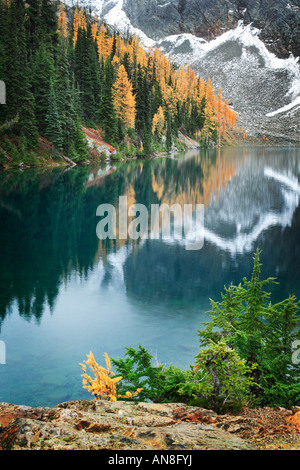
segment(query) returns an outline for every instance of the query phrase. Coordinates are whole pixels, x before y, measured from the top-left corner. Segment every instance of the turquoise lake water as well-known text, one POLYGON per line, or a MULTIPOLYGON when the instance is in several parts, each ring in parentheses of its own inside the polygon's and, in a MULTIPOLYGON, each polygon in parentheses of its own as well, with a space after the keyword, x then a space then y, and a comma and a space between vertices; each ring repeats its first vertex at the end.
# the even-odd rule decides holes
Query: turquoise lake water
POLYGON ((140 344, 149 350, 156 362, 188 369, 199 349, 197 331, 209 317, 210 299, 219 300, 223 287, 231 282, 238 283, 251 275, 253 254, 257 247, 261 248, 262 277, 276 276, 279 284, 272 288, 272 301, 278 301, 293 293, 300 299, 300 148, 229 148, 185 152, 172 158, 162 158, 51 170, 12 170, 0 173, 0 340, 5 346, 5 364, 0 364, 0 401, 33 406, 52 406, 67 400, 92 398, 82 387, 80 363, 91 350, 98 362, 104 365, 104 352, 115 358, 125 355, 125 347, 136 347, 140 344), (149 209, 152 204, 204 204, 204 244, 201 250, 186 250, 185 240, 164 239, 126 240, 99 240, 96 233, 98 205, 107 203, 118 209, 119 196, 127 196, 128 204, 141 203, 149 209))

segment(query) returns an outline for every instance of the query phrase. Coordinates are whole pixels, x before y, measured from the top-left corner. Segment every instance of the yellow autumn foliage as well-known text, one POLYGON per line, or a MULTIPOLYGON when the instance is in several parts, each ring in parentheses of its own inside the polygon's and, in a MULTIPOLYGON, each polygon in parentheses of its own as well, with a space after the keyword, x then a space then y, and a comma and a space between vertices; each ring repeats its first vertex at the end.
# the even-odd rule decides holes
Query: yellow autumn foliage
POLYGON ((153 135, 156 131, 159 136, 163 130, 165 121, 165 119, 162 107, 160 105, 156 114, 154 114, 154 115, 152 123, 152 131, 153 135))
POLYGON ((81 28, 87 31, 87 22, 83 9, 80 9, 79 12, 77 8, 76 8, 74 13, 73 30, 73 41, 74 45, 76 44, 78 33, 78 29, 81 28))
POLYGON ((135 119, 135 98, 133 92, 132 85, 129 80, 124 65, 120 65, 117 77, 114 86, 114 103, 116 112, 119 118, 124 126, 129 128, 134 127, 135 119))
POLYGON ((117 400, 117 398, 132 398, 138 394, 143 389, 139 388, 133 393, 127 391, 125 396, 117 395, 116 388, 117 384, 123 377, 114 377, 114 373, 112 372, 110 360, 106 352, 104 355, 106 363, 106 368, 99 365, 96 361, 92 352, 87 355, 87 360, 82 363, 79 363, 83 372, 81 375, 83 378, 82 383, 83 387, 93 394, 96 399, 105 399, 112 402, 117 400), (94 378, 87 374, 86 369, 88 365, 94 375, 94 378))
POLYGON ((58 15, 58 24, 57 22, 58 27, 57 31, 60 37, 64 39, 66 39, 68 35, 68 29, 66 12, 65 11, 64 6, 61 2, 58 15))
MULTIPOLYGON (((131 38, 125 38, 118 34, 111 35, 103 22, 99 27, 96 16, 91 22, 91 35, 96 42, 99 62, 110 58, 116 79, 114 85, 114 105, 116 113, 124 128, 134 128, 136 112, 136 99, 133 87, 133 79, 127 71, 135 69, 139 65, 146 73, 150 83, 153 78, 157 80, 162 98, 162 109, 156 111, 152 124, 152 133, 160 134, 164 125, 164 111, 174 118, 179 108, 184 107, 186 114, 191 113, 191 103, 194 102, 199 115, 203 112, 204 122, 202 129, 197 132, 197 138, 209 142, 214 131, 217 131, 220 144, 227 131, 235 128, 238 115, 221 95, 221 90, 215 92, 210 77, 206 81, 196 75, 190 64, 186 67, 182 66, 176 70, 166 55, 156 47, 146 52, 140 42, 139 38, 136 34, 131 38), (125 58, 127 66, 125 70, 124 64, 125 58)), ((83 10, 76 7, 73 22, 73 41, 75 46, 79 27, 87 30, 88 21, 83 10)), ((58 19, 58 32, 62 38, 66 38, 68 33, 67 20, 63 5, 61 3, 58 19)))
POLYGON ((89 391, 97 398, 102 398, 107 399, 110 401, 117 401, 116 385, 123 377, 115 377, 111 370, 111 366, 109 358, 106 352, 104 355, 106 362, 107 369, 99 365, 96 361, 91 351, 87 356, 87 360, 79 364, 83 372, 82 376, 83 378, 83 387, 89 391), (87 374, 86 370, 86 366, 89 366, 90 370, 94 374, 94 378, 87 374))

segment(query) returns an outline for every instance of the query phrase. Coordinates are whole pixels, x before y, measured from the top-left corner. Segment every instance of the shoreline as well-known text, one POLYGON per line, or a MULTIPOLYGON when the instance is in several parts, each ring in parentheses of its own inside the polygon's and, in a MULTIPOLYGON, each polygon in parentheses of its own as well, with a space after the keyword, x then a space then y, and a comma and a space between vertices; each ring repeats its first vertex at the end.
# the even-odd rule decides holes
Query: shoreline
POLYGON ((42 163, 29 165, 22 162, 2 165, 0 163, 0 172, 4 172, 10 170, 20 170, 22 171, 28 169, 50 169, 61 168, 70 169, 76 166, 81 167, 98 164, 103 164, 111 162, 113 163, 122 162, 128 162, 138 160, 147 160, 166 157, 167 158, 191 150, 208 150, 230 148, 300 148, 300 143, 298 144, 289 143, 284 145, 280 143, 276 144, 272 143, 266 144, 267 143, 261 144, 255 142, 251 143, 242 143, 209 147, 200 146, 194 147, 187 147, 183 149, 178 149, 169 151, 165 150, 157 153, 153 153, 149 155, 136 155, 132 157, 125 156, 127 154, 121 155, 117 158, 109 157, 89 160, 75 163, 71 159, 70 162, 64 161, 59 162, 51 160, 45 161, 42 163))
POLYGON ((44 137, 40 136, 39 139, 40 145, 35 151, 29 150, 24 156, 25 162, 19 161, 10 162, 14 157, 10 156, 0 143, 0 154, 8 160, 4 163, 0 161, 0 172, 13 169, 43 169, 65 168, 69 169, 75 166, 86 166, 86 165, 122 162, 129 162, 135 160, 144 160, 166 157, 171 157, 179 153, 185 152, 189 150, 207 150, 227 148, 250 148, 254 147, 269 148, 296 148, 300 147, 300 141, 289 140, 288 136, 281 136, 280 138, 266 139, 265 135, 258 134, 251 136, 241 133, 239 129, 228 132, 223 138, 221 143, 212 142, 208 145, 203 145, 198 141, 179 132, 177 137, 173 144, 171 150, 167 150, 162 142, 160 151, 151 153, 149 155, 141 153, 133 146, 132 151, 134 150, 135 154, 129 155, 125 150, 119 150, 106 142, 102 140, 99 129, 93 129, 82 125, 82 129, 85 135, 88 149, 91 158, 77 162, 62 153, 53 158, 51 145, 44 137), (31 158, 33 153, 35 160, 32 164, 25 161, 31 158))
MULTIPOLYGON (((119 162, 146 159, 150 159, 167 156, 192 149, 203 148, 200 143, 180 133, 171 150, 169 152, 165 147, 162 151, 150 153, 150 155, 137 153, 129 157, 123 150, 118 150, 102 140, 99 136, 98 131, 89 128, 83 127, 87 140, 87 146, 90 152, 90 158, 86 160, 76 162, 64 154, 58 154, 56 158, 60 160, 54 160, 50 153, 51 151, 51 146, 44 138, 40 137, 40 146, 36 151, 37 154, 35 162, 31 164, 20 162, 7 162, 0 164, 0 171, 13 169, 17 169, 50 168, 61 168, 59 167, 71 168, 75 166, 83 166, 93 164, 98 164, 110 162, 119 162), (42 152, 42 156, 37 155, 42 152), (176 145, 183 148, 177 148, 176 145)), ((5 150, 0 146, 0 150, 8 160, 11 158, 5 150)))

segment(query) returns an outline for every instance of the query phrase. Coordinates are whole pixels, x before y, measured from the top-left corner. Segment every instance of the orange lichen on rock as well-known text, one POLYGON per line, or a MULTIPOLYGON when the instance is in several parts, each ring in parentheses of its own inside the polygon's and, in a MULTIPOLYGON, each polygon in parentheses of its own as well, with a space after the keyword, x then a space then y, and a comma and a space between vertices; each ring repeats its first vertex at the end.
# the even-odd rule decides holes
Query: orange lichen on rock
POLYGON ((294 415, 286 417, 285 420, 290 425, 289 427, 291 428, 291 432, 300 433, 300 411, 299 411, 294 414, 294 415))

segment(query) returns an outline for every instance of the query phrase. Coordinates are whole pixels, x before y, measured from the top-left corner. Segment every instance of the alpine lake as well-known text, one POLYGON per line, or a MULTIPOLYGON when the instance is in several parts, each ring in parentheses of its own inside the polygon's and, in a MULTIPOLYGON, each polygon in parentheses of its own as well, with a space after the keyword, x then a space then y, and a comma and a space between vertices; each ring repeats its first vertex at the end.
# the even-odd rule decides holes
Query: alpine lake
POLYGON ((139 344, 148 349, 156 363, 189 368, 199 350, 198 331, 209 318, 210 300, 220 301, 223 288, 231 283, 238 284, 251 276, 254 252, 260 247, 261 277, 275 276, 278 284, 270 286, 271 300, 277 302, 293 294, 300 299, 300 149, 291 147, 242 147, 193 150, 168 157, 80 166, 69 168, 9 170, 0 172, 0 338, 2 350, 0 357, 0 402, 34 406, 53 406, 64 401, 86 399, 93 397, 82 387, 80 364, 91 350, 98 363, 105 366, 104 352, 113 358, 123 357, 127 347, 137 348, 139 344), (185 231, 181 238, 146 237, 135 239, 118 237, 101 239, 96 232, 98 222, 97 207, 103 203, 115 207, 118 218, 119 196, 127 196, 127 205, 142 204, 150 211, 152 205, 204 205, 204 243, 200 249, 188 249, 185 231))

